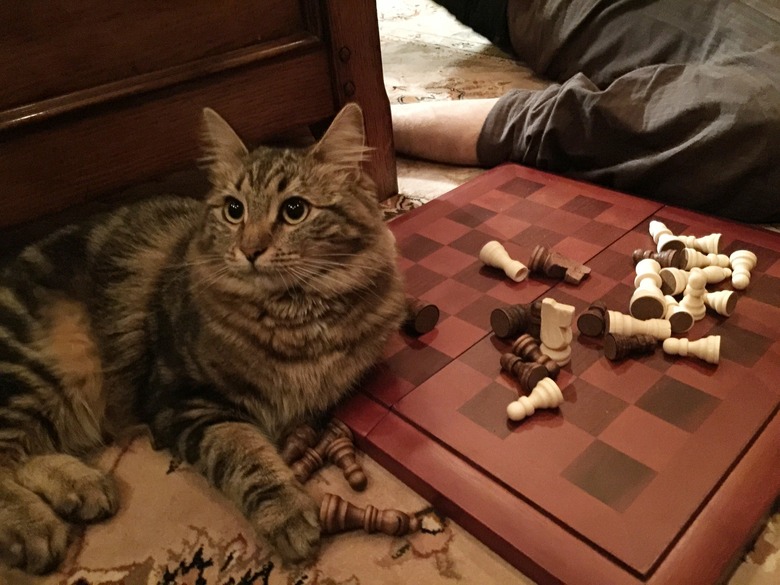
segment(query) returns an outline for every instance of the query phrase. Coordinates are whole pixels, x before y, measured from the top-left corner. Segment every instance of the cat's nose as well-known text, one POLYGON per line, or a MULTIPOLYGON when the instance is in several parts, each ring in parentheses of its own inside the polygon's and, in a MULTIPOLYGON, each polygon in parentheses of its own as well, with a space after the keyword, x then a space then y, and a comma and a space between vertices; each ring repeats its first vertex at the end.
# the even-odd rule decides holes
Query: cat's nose
POLYGON ((252 265, 268 248, 252 247, 243 247, 243 245, 240 249, 241 251, 249 261, 252 265))

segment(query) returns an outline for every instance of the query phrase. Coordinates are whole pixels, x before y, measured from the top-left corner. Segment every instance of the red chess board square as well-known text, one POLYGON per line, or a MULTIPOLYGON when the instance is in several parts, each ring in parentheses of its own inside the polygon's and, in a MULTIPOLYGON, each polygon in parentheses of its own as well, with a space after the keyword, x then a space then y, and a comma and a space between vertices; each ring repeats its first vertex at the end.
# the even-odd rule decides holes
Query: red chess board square
POLYGON ((780 389, 774 381, 780 376, 780 307, 778 301, 780 235, 674 208, 514 165, 506 164, 391 223, 402 254, 399 264, 407 277, 407 293, 440 305, 441 318, 436 330, 417 339, 401 334, 391 339, 384 362, 367 379, 364 390, 372 407, 345 409, 344 419, 358 427, 362 447, 538 582, 627 583, 718 581, 780 490, 780 477, 760 462, 780 451, 780 389), (603 339, 574 334, 571 360, 556 378, 565 401, 558 409, 541 409, 517 424, 506 419, 506 403, 517 395, 518 385, 497 363, 511 344, 492 335, 489 318, 492 308, 550 297, 575 307, 575 317, 597 299, 626 314, 634 280, 633 249, 655 249, 647 228, 651 219, 663 220, 670 229, 699 236, 721 231, 723 252, 749 248, 760 258, 731 318, 709 311, 686 336, 691 340, 713 334, 721 334, 720 364, 714 366, 694 357, 666 355, 659 346, 654 353, 613 363, 603 356, 603 339), (489 239, 498 239, 516 259, 527 264, 533 247, 542 243, 591 267, 591 275, 577 286, 533 274, 521 283, 510 282, 500 270, 482 266, 476 255, 489 239), (729 531, 712 530, 713 523, 728 523, 729 531))

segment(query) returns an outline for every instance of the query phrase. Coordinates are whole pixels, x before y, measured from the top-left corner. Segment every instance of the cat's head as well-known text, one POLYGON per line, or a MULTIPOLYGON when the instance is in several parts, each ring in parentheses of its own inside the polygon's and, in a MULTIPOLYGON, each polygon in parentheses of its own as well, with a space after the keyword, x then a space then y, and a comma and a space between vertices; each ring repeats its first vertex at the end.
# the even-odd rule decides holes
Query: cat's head
POLYGON ((362 110, 355 104, 347 104, 336 117, 322 138, 311 147, 299 149, 262 147, 250 152, 232 128, 214 110, 204 109, 203 121, 206 164, 212 187, 206 201, 208 208, 198 246, 199 251, 204 257, 225 262, 221 270, 234 286, 248 286, 280 291, 293 289, 343 292, 387 262, 391 237, 382 219, 373 184, 361 169, 361 162, 367 157, 362 110))

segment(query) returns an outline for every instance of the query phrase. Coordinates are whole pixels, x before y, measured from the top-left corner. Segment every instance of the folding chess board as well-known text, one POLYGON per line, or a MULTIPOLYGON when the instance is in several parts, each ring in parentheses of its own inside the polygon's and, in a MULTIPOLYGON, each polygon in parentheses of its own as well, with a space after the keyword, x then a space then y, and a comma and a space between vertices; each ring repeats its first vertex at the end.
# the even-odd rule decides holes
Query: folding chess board
MULTIPOLYGON (((780 235, 637 198, 514 165, 504 165, 390 223, 397 238, 409 295, 436 304, 442 313, 436 329, 419 338, 398 334, 391 342, 384 361, 369 378, 361 392, 337 413, 355 431, 360 447, 534 580, 547 583, 703 583, 716 581, 730 570, 780 491, 780 235), (604 357, 601 339, 577 335, 576 318, 593 301, 603 299, 609 308, 627 313, 635 276, 632 250, 655 248, 647 228, 651 219, 662 220, 676 235, 722 233, 721 253, 747 248, 759 257, 748 288, 740 292, 735 312, 727 319, 709 311, 686 336, 692 340, 716 334, 721 336, 720 364, 713 366, 695 358, 666 355, 659 347, 654 354, 613 363, 604 357), (498 339, 490 329, 490 313, 495 308, 548 297, 576 307, 571 361, 556 379, 566 400, 559 409, 539 411, 518 424, 507 420, 506 405, 518 396, 517 383, 500 370, 499 358, 512 341, 498 339), (533 275, 517 284, 477 259, 483 243, 498 239, 513 257, 527 264, 534 246, 542 244, 593 269, 590 276, 577 286, 533 275)), ((731 288, 728 281, 713 288, 731 288)))

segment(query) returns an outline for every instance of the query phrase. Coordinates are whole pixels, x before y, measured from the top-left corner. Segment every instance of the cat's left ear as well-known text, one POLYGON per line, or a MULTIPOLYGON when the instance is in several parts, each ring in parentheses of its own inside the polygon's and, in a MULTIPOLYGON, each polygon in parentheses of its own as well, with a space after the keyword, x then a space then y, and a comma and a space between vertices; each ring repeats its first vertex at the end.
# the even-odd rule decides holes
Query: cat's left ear
POLYGON ((212 183, 217 183, 225 181, 233 183, 240 174, 244 159, 248 153, 247 148, 235 132, 225 120, 211 108, 204 108, 202 116, 202 126, 203 156, 201 160, 208 169, 212 183))
POLYGON ((369 148, 365 143, 364 117, 360 106, 355 103, 347 103, 336 116, 326 132, 320 140, 313 148, 313 153, 315 157, 324 162, 332 164, 343 170, 359 170, 360 164, 368 158, 369 148))

